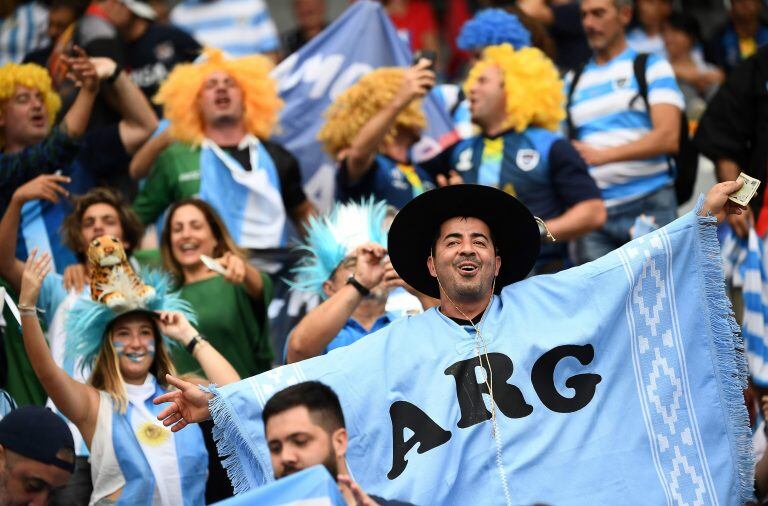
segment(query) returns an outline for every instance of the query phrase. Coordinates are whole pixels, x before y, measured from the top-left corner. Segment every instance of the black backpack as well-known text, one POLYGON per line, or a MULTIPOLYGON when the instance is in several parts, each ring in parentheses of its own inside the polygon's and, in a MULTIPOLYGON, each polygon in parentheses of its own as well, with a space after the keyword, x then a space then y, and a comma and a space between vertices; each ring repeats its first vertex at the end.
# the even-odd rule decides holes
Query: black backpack
MULTIPOLYGON (((685 203, 692 197, 698 169, 699 154, 690 137, 687 118, 681 110, 679 145, 678 154, 668 157, 675 177, 675 189, 678 205, 685 203)), ((629 105, 633 105, 635 100, 642 99, 650 114, 650 105, 648 99, 648 85, 645 72, 649 54, 640 52, 633 61, 634 76, 638 83, 639 91, 638 95, 632 99, 629 105)), ((574 91, 578 81, 585 67, 584 63, 574 71, 574 76, 568 91, 567 98, 566 119, 569 138, 573 139, 575 130, 570 113, 570 107, 574 91)))

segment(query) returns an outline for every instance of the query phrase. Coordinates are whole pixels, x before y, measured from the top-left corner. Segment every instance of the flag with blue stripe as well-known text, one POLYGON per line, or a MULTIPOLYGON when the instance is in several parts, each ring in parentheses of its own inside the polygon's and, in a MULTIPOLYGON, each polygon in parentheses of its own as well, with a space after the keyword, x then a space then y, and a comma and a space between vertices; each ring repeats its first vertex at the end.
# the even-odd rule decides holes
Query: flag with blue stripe
POLYGON ((759 237, 752 227, 747 238, 738 238, 729 228, 723 242, 722 251, 725 275, 733 287, 742 288, 743 306, 742 330, 745 341, 750 374, 754 383, 761 387, 768 387, 768 329, 765 325, 768 321, 768 259, 765 254, 765 244, 759 237))
POLYGON ((283 247, 286 242, 286 213, 283 203, 279 178, 274 162, 262 143, 255 136, 247 135, 238 148, 248 148, 250 160, 251 170, 246 170, 230 155, 213 142, 206 139, 202 144, 200 159, 200 198, 212 205, 220 215, 236 244, 244 248, 263 249, 283 247))
MULTIPOLYGON (((324 122, 324 113, 336 97, 363 76, 378 67, 393 66, 411 66, 412 57, 407 44, 400 38, 380 3, 367 0, 360 0, 351 5, 338 19, 298 51, 287 58, 272 73, 278 82, 280 95, 285 104, 280 116, 280 127, 274 140, 290 151, 300 162, 305 192, 320 210, 329 210, 333 201, 336 163, 329 158, 315 137, 324 122)), ((420 143, 412 155, 414 161, 426 160, 434 156, 453 139, 451 120, 433 96, 429 95, 422 101, 428 125, 420 143)))
POLYGON ((341 494, 335 481, 325 467, 317 465, 290 475, 266 486, 241 494, 217 503, 216 506, 244 506, 248 505, 281 506, 345 506, 346 502, 341 494))

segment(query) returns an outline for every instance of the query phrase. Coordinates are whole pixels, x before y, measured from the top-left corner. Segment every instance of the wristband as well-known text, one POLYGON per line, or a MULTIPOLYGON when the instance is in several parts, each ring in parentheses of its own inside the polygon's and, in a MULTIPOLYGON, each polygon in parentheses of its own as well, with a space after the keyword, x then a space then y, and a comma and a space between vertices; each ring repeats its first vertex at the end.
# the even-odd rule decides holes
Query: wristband
POLYGON ((370 290, 364 286, 357 280, 355 279, 354 275, 350 275, 347 280, 347 284, 352 285, 364 298, 370 294, 370 290))
POLYGON ((116 62, 116 66, 114 71, 110 76, 103 80, 107 83, 111 85, 112 84, 116 81, 123 69, 122 65, 116 62))
POLYGON ((203 336, 199 334, 197 334, 197 335, 193 337, 185 347, 186 351, 191 355, 192 355, 194 350, 198 343, 204 340, 203 336))

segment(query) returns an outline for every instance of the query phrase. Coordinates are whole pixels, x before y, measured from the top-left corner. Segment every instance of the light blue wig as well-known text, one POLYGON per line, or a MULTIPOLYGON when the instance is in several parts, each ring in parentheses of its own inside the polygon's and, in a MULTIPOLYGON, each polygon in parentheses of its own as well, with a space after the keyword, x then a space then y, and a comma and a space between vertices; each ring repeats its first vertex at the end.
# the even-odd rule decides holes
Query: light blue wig
POLYGON ((385 201, 376 201, 371 198, 358 203, 336 204, 328 214, 310 218, 305 241, 298 248, 309 253, 292 271, 295 280, 288 282, 293 290, 316 293, 326 298, 322 285, 328 280, 342 261, 359 246, 372 241, 386 247, 387 236, 383 226, 387 210, 385 201))
POLYGON ((531 37, 530 33, 519 20, 517 16, 499 8, 482 9, 470 20, 463 24, 456 42, 458 47, 463 50, 470 51, 505 43, 512 45, 515 50, 531 46, 531 37))
MULTIPOLYGON (((116 312, 103 303, 80 297, 69 311, 65 320, 66 340, 66 358, 81 359, 81 367, 92 367, 99 352, 109 326, 117 317, 136 311, 154 312, 159 311, 176 311, 182 313, 193 325, 197 323, 196 315, 190 304, 179 296, 179 292, 170 292, 170 276, 161 271, 148 270, 141 273, 142 283, 154 287, 155 294, 139 308, 121 313, 116 312)), ((163 336, 163 340, 166 346, 180 346, 176 341, 163 336)))

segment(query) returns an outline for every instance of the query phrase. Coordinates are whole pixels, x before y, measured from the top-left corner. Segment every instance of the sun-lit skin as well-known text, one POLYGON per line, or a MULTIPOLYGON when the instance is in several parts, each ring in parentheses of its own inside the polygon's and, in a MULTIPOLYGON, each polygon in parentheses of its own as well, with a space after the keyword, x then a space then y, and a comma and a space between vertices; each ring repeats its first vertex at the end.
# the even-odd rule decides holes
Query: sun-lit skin
MULTIPOLYGON (((103 235, 109 235, 117 238, 123 241, 123 231, 118 212, 115 208, 108 204, 104 203, 97 203, 88 207, 83 214, 81 222, 81 232, 83 239, 83 243, 86 247, 90 244, 92 240, 103 235)), ((131 246, 127 244, 123 245, 127 248, 131 246)))
POLYGON ((35 144, 43 140, 50 131, 49 118, 42 93, 37 89, 17 84, 14 95, 0 104, 0 126, 4 131, 4 135, 8 145, 6 150, 12 146, 27 146, 35 144))
POLYGON ((41 506, 47 504, 52 492, 65 486, 69 480, 70 473, 56 466, 42 463, 16 454, 0 446, 0 504, 8 506, 41 506))
POLYGON ((202 211, 193 205, 183 205, 176 209, 170 221, 171 230, 170 235, 171 250, 174 257, 182 267, 191 267, 201 265, 200 256, 205 255, 212 257, 218 244, 211 228, 202 211))
MULTIPOLYGON (((356 257, 346 257, 339 265, 334 273, 329 280, 324 283, 323 288, 326 296, 330 297, 337 292, 346 286, 348 278, 355 274, 357 261, 356 257)), ((377 285, 369 289, 370 291, 369 295, 364 298, 363 303, 369 302, 379 304, 385 304, 389 293, 384 279, 382 277, 382 281, 377 285)))
POLYGON ((144 314, 128 314, 115 320, 110 332, 112 343, 118 355, 118 364, 125 383, 134 384, 143 384, 154 360, 155 352, 155 330, 148 316, 144 314))
POLYGON ((346 451, 347 441, 346 429, 340 428, 331 434, 324 428, 315 422, 308 409, 304 406, 297 406, 270 417, 265 427, 265 434, 269 448, 272 466, 277 479, 281 478, 312 466, 322 464, 328 469, 332 476, 336 477, 340 472, 345 473, 346 469, 343 457, 346 451))
POLYGON ((496 135, 502 129, 506 119, 506 96, 502 74, 499 68, 492 65, 484 69, 472 86, 468 95, 472 120, 476 124, 488 135, 496 135))
POLYGON ((617 8, 614 0, 583 0, 580 7, 583 27, 589 44, 596 54, 598 63, 602 63, 619 54, 626 46, 624 33, 632 18, 632 9, 628 7, 617 8))
MULTIPOLYGON (((494 279, 498 274, 501 264, 501 259, 496 253, 488 226, 481 220, 471 217, 456 217, 443 222, 432 255, 428 258, 427 265, 431 275, 438 278, 441 288, 441 300, 444 293, 465 312, 474 312, 474 306, 485 307, 492 292, 494 279)), ((441 310, 451 312, 450 304, 441 304, 441 310)))
POLYGON ((207 76, 198 95, 197 104, 201 112, 204 124, 213 126, 235 124, 242 121, 244 112, 243 93, 234 78, 222 71, 216 71, 207 76))

